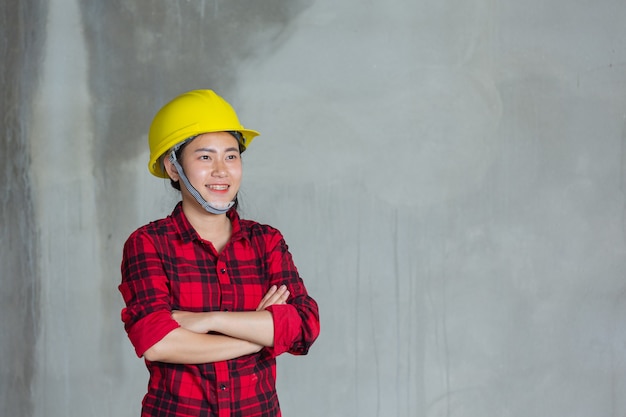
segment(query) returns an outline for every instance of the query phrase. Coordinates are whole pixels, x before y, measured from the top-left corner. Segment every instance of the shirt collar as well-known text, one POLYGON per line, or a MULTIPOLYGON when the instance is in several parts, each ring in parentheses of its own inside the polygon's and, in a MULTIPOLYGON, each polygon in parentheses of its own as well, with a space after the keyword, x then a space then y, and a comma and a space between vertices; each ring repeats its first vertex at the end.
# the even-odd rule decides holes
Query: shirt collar
MULTIPOLYGON (((182 202, 179 202, 170 216, 182 240, 187 241, 201 240, 201 239, 197 232, 188 221, 182 209, 182 202)), ((250 242, 250 234, 247 228, 241 223, 239 215, 235 208, 231 208, 226 214, 229 219, 231 220, 232 230, 231 240, 236 240, 243 239, 250 242)))

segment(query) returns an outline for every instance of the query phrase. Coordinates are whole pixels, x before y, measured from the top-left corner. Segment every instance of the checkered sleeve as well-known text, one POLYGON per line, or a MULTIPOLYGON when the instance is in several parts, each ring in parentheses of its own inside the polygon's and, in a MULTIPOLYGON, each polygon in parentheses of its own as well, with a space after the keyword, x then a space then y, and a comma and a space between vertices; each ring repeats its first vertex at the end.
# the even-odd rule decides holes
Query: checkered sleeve
POLYGON ((303 281, 298 272, 283 236, 276 229, 274 233, 266 236, 267 264, 270 283, 278 286, 285 284, 291 293, 286 305, 273 305, 266 309, 272 313, 274 324, 274 346, 270 351, 275 356, 288 352, 295 355, 306 355, 310 347, 319 335, 320 329, 318 306, 316 302, 308 293, 303 281))
POLYGON ((145 351, 164 337, 171 331, 180 326, 171 316, 170 296, 169 292, 168 279, 164 271, 158 248, 151 236, 138 230, 129 237, 124 246, 121 269, 122 275, 122 281, 118 288, 122 295, 126 306, 122 311, 121 316, 125 329, 137 355, 141 357, 145 351))

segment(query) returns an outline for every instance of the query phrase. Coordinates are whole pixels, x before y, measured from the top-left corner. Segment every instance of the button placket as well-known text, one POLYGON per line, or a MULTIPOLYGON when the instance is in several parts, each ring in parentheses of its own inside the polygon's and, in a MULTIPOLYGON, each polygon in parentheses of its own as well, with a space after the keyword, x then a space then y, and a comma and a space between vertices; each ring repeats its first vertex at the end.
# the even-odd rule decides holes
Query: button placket
POLYGON ((231 396, 229 390, 229 385, 230 383, 228 366, 226 362, 216 362, 215 365, 216 378, 215 382, 215 386, 218 404, 218 417, 230 417, 231 401, 231 396))
POLYGON ((226 263, 222 257, 217 259, 216 268, 218 279, 220 283, 221 293, 221 311, 229 311, 233 310, 234 298, 233 300, 232 286, 228 269, 226 263))

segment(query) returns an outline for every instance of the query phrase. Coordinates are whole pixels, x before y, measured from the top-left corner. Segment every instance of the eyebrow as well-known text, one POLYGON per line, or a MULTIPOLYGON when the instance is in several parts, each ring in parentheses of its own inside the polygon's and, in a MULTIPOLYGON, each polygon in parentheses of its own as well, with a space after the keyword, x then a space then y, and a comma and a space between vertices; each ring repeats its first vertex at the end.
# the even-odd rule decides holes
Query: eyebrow
MULTIPOLYGON (((195 150, 194 149, 194 153, 199 152, 206 152, 217 153, 217 150, 214 148, 199 148, 195 150)), ((236 147, 228 147, 230 148, 226 148, 224 152, 226 153, 236 151, 234 152, 239 152, 239 149, 236 147)))

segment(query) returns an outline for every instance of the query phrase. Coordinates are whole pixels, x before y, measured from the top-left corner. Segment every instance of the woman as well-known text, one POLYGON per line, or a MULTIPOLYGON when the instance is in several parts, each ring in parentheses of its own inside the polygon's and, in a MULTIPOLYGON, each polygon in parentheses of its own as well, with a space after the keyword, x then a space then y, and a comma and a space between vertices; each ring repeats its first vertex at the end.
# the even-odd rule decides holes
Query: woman
POLYGON ((173 186, 181 192, 181 200, 169 216, 139 228, 128 239, 124 247, 120 291, 127 306, 121 311, 125 328, 138 356, 144 357, 150 376, 147 393, 143 401, 142 416, 281 416, 275 385, 275 357, 285 352, 297 355, 305 355, 319 333, 318 305, 308 294, 280 232, 272 227, 240 218, 237 211, 237 196, 242 176, 241 154, 259 132, 243 128, 230 104, 210 90, 194 90, 176 97, 156 114, 149 133, 150 158, 149 169, 154 176, 171 179, 173 186))

